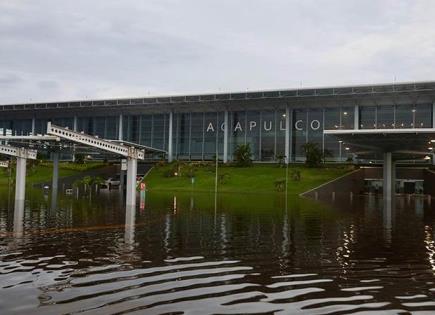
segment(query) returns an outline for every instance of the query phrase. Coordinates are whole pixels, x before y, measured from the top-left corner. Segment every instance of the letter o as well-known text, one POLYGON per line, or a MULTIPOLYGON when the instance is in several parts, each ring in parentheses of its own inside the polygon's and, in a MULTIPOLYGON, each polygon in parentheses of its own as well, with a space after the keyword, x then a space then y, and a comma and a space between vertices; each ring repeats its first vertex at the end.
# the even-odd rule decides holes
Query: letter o
POLYGON ((318 130, 320 127, 320 121, 318 120, 312 120, 310 125, 312 130, 318 130), (317 126, 314 126, 314 122, 316 125, 317 126))

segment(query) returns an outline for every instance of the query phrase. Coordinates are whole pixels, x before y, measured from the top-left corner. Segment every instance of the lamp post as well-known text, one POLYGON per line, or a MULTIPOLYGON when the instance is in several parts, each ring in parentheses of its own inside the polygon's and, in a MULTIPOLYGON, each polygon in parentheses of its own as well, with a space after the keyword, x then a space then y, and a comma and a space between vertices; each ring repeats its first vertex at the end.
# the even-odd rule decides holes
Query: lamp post
MULTIPOLYGON (((216 131, 215 150, 216 151, 215 156, 215 194, 214 207, 215 213, 214 217, 215 223, 216 224, 217 205, 217 199, 218 181, 218 164, 219 156, 218 147, 218 143, 219 137, 218 139, 219 128, 217 128, 216 131)), ((217 126, 218 124, 218 119, 217 121, 217 126)))
POLYGON ((285 180, 286 178, 285 187, 285 208, 287 212, 288 200, 288 174, 289 160, 288 156, 285 156, 286 168, 286 175, 285 180))

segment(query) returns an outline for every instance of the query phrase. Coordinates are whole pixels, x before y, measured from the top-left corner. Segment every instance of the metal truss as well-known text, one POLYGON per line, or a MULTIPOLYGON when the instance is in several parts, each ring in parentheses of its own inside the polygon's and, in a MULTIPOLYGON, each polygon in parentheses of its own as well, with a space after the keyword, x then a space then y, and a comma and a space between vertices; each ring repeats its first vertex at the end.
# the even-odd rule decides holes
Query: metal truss
POLYGON ((4 145, 0 145, 0 154, 2 154, 15 157, 27 159, 31 159, 36 160, 37 156, 37 152, 38 151, 24 148, 19 148, 11 146, 4 145))
POLYGON ((67 128, 60 127, 52 124, 49 122, 47 126, 47 134, 58 137, 65 140, 90 146, 91 147, 126 157, 135 159, 144 160, 145 156, 144 151, 137 149, 134 147, 129 147, 111 142, 106 140, 100 139, 96 137, 73 131, 67 128))

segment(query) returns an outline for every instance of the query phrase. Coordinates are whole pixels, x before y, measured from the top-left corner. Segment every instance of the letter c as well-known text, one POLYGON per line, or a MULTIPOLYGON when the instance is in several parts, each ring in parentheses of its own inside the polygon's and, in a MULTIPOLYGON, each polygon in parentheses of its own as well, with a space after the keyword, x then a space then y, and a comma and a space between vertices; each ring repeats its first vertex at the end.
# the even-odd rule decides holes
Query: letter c
POLYGON ((300 127, 299 128, 299 124, 303 122, 302 120, 297 120, 295 123, 295 129, 298 130, 302 131, 304 129, 300 127))

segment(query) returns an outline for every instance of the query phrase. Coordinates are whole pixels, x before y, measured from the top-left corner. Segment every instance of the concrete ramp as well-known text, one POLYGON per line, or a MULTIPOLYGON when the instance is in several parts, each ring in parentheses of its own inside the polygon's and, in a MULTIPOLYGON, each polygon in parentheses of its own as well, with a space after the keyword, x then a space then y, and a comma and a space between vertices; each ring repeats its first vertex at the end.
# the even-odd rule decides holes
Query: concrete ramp
POLYGON ((300 194, 300 196, 306 197, 314 199, 328 199, 332 198, 334 199, 339 195, 355 195, 359 194, 363 191, 364 187, 364 173, 362 169, 358 169, 351 172, 319 186, 315 188, 300 194))

